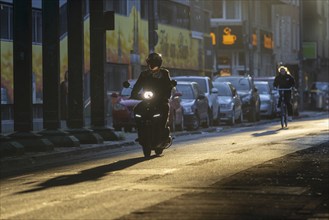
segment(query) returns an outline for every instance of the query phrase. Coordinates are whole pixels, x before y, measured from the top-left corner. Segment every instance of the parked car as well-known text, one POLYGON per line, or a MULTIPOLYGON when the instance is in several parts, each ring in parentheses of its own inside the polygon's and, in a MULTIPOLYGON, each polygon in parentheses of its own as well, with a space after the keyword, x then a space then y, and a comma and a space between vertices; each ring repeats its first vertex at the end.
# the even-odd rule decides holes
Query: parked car
POLYGON ((209 127, 210 121, 210 117, 208 109, 208 100, 204 93, 200 90, 198 83, 194 82, 188 82, 178 81, 176 87, 177 91, 182 94, 181 99, 181 103, 183 107, 184 121, 184 125, 190 130, 194 130, 198 129, 201 124, 204 127, 209 127))
POLYGON ((204 93, 208 100, 210 116, 210 120, 211 119, 210 123, 218 124, 220 119, 219 112, 220 114, 219 104, 217 98, 218 89, 214 88, 212 82, 210 78, 205 76, 178 76, 174 77, 171 77, 177 81, 185 81, 194 82, 198 83, 200 90, 204 93))
MULTIPOLYGON (((113 103, 112 113, 113 123, 113 128, 119 132, 123 128, 125 132, 131 132, 133 127, 134 129, 136 125, 134 118, 133 110, 136 105, 141 101, 139 100, 129 99, 131 94, 132 88, 136 81, 137 80, 128 80, 131 86, 127 88, 123 88, 116 103, 113 103)), ((184 127, 184 123, 183 108, 181 104, 180 95, 182 94, 178 93, 173 88, 172 94, 169 100, 169 124, 172 129, 174 125, 178 130, 182 130, 184 127)))
POLYGON ((229 82, 213 82, 214 87, 217 88, 218 92, 218 96, 217 96, 220 106, 220 119, 221 121, 225 121, 229 124, 233 125, 236 121, 240 123, 243 121, 242 102, 236 90, 233 85, 229 82))
POLYGON ((176 87, 172 89, 172 93, 171 97, 169 101, 170 112, 169 113, 169 125, 172 131, 176 130, 180 131, 184 130, 184 122, 183 107, 181 103, 181 98, 182 94, 181 93, 177 91, 176 87))
POLYGON ((313 82, 310 88, 309 98, 310 106, 316 109, 323 110, 328 110, 329 108, 329 82, 313 82))
POLYGON ((248 122, 255 122, 256 120, 260 120, 260 98, 257 89, 256 89, 252 79, 250 76, 225 76, 221 77, 218 77, 213 81, 218 82, 231 82, 232 84, 236 89, 242 101, 243 118, 247 118, 248 122))
POLYGON ((262 116, 270 117, 272 118, 276 116, 276 99, 268 82, 264 81, 254 81, 254 83, 257 89, 260 96, 261 104, 260 108, 260 112, 262 116))
MULTIPOLYGON (((254 81, 266 81, 268 82, 270 87, 272 90, 273 95, 275 96, 276 110, 277 113, 280 113, 280 108, 277 107, 277 105, 279 98, 279 92, 274 87, 273 89, 273 85, 275 77, 273 76, 269 77, 256 77, 255 76, 254 81)), ((296 117, 297 116, 299 115, 299 94, 297 90, 293 88, 291 97, 291 101, 293 108, 293 113, 296 117)))

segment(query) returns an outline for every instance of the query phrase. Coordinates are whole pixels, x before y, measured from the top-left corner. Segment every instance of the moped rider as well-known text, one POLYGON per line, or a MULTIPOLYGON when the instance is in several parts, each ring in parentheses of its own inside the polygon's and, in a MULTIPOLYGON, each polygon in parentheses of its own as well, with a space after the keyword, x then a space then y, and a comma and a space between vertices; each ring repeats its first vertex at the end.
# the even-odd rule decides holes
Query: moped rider
MULTIPOLYGON (((279 74, 275 77, 273 85, 274 88, 287 89, 294 89, 295 85, 295 80, 293 76, 289 73, 288 68, 284 66, 281 66, 278 68, 279 74)), ((293 111, 291 101, 291 91, 293 90, 285 90, 287 91, 283 91, 284 99, 287 107, 288 113, 288 120, 291 121, 292 121, 293 111)), ((278 104, 278 108, 280 107, 282 98, 280 92, 280 96, 278 104)))
MULTIPOLYGON (((162 62, 162 55, 158 53, 151 53, 146 60, 147 66, 148 64, 148 69, 142 72, 139 76, 132 90, 130 98, 134 99, 138 99, 138 94, 141 90, 141 89, 153 91, 155 100, 154 103, 160 109, 163 116, 160 125, 163 129, 162 135, 163 141, 167 144, 171 143, 170 130, 168 126, 169 108, 169 99, 171 95, 171 91, 174 86, 172 83, 169 70, 165 69, 166 68, 161 68, 162 62)), ((140 103, 135 106, 135 110, 141 107, 140 103)))

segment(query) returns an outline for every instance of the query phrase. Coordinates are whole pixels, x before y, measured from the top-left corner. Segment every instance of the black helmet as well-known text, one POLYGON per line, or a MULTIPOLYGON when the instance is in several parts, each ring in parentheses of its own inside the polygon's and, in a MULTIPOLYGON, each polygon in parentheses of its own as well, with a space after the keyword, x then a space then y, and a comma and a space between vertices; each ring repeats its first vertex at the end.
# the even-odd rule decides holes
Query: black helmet
POLYGON ((151 53, 146 60, 147 64, 153 69, 155 67, 161 67, 162 63, 162 55, 158 53, 151 53))

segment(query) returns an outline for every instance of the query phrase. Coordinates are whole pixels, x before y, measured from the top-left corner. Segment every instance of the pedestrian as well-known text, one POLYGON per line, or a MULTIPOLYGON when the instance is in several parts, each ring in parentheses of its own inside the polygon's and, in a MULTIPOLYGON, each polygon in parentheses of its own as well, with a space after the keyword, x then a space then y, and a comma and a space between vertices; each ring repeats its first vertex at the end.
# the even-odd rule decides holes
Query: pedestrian
POLYGON ((68 116, 68 71, 66 71, 64 75, 64 79, 60 84, 60 116, 61 120, 67 120, 68 116))

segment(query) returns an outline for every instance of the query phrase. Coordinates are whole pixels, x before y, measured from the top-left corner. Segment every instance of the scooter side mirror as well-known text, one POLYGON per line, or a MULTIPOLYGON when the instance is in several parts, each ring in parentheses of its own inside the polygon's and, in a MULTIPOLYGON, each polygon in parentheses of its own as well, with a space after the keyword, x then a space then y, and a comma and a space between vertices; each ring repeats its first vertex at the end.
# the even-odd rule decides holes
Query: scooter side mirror
POLYGON ((129 88, 130 84, 128 81, 124 81, 123 84, 122 84, 124 88, 129 88))

